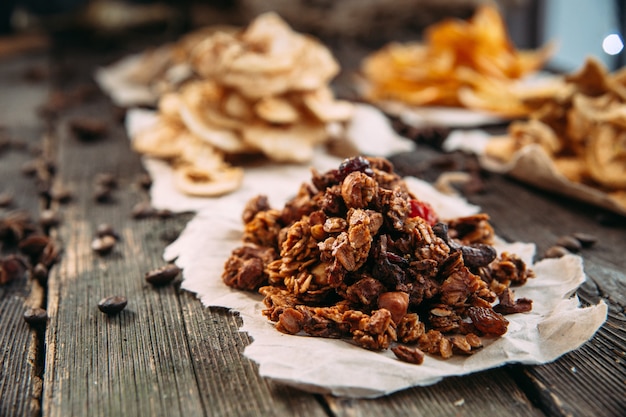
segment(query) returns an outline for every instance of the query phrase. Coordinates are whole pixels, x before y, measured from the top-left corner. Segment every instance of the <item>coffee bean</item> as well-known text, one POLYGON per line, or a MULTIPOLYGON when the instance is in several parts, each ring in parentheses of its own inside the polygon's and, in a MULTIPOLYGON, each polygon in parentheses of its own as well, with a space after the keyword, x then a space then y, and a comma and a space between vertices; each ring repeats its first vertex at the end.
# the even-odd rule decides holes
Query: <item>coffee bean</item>
POLYGON ((46 309, 36 307, 38 308, 30 308, 26 310, 23 316, 24 320, 32 327, 36 327, 41 326, 46 324, 48 317, 46 309))
POLYGON ((96 230, 96 235, 99 237, 110 236, 116 239, 117 240, 119 240, 119 236, 115 230, 114 229, 112 225, 105 223, 99 224, 96 230))
POLYGON ((31 160, 26 162, 22 164, 21 169, 22 174, 26 176, 34 176, 38 170, 39 162, 36 158, 35 160, 31 160))
POLYGON ((559 258, 570 253, 565 247, 561 246, 555 245, 546 250, 544 254, 544 258, 559 258))
POLYGON ((149 174, 145 173, 143 174, 142 174, 137 178, 137 182, 142 189, 149 190, 152 185, 152 179, 149 174))
POLYGON ((118 181, 116 177, 113 173, 107 172, 101 172, 103 173, 98 173, 95 178, 94 182, 96 185, 100 185, 104 187, 111 188, 116 188, 118 185, 118 181))
POLYGON ((166 285, 170 283, 177 277, 180 272, 180 268, 173 264, 169 264, 149 272, 145 274, 145 280, 149 283, 153 285, 158 286, 166 285))
POLYGON ((112 236, 106 235, 101 237, 98 237, 92 241, 91 246, 92 250, 101 255, 105 255, 111 252, 116 244, 116 239, 112 236))
POLYGON ((44 285, 47 281, 49 272, 47 267, 43 264, 40 262, 33 267, 33 276, 40 284, 44 285))
POLYGON ((107 131, 107 127, 105 122, 96 118, 88 117, 73 118, 69 123, 69 127, 72 133, 81 141, 90 141, 101 137, 105 135, 107 131))
POLYGON ((49 209, 42 211, 40 215, 39 222, 40 225, 45 228, 55 227, 59 224, 61 220, 59 215, 56 211, 49 209))
POLYGON ((151 217, 155 214, 155 209, 151 206, 149 202, 139 202, 133 207, 132 212, 132 217, 135 219, 143 219, 151 217))
POLYGON ((13 194, 7 191, 5 192, 0 193, 0 207, 3 208, 8 207, 13 204, 13 200, 14 198, 13 194))
POLYGON ((108 315, 114 315, 120 312, 126 307, 127 303, 127 298, 123 296, 118 295, 116 296, 112 296, 101 299, 98 304, 98 308, 104 313, 108 315))
POLYGON ((50 243, 51 239, 47 236, 40 234, 35 234, 21 240, 18 245, 19 250, 23 253, 33 258, 37 258, 44 250, 50 243))
POLYGON ((93 195, 95 201, 101 203, 105 203, 110 202, 113 200, 112 195, 113 193, 111 188, 109 187, 104 186, 100 185, 96 185, 94 188, 93 195))
POLYGON ((557 239, 556 244, 557 246, 561 246, 567 249, 572 252, 577 252, 581 250, 582 246, 581 242, 572 236, 562 236, 557 239))
POLYGON ((62 204, 63 204, 67 203, 71 201, 73 197, 73 192, 70 190, 66 188, 59 186, 58 186, 52 189, 51 192, 51 198, 56 201, 62 204))
POLYGON ((595 235, 579 232, 575 233, 574 232, 571 236, 578 240, 583 247, 588 247, 592 246, 596 243, 598 239, 595 235))

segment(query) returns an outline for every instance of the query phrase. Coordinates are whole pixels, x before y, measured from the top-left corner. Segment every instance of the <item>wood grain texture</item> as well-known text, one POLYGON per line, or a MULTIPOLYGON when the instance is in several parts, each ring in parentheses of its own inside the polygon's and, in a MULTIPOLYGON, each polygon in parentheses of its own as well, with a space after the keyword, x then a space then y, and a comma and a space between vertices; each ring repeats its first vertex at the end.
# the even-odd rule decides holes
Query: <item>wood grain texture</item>
MULTIPOLYGON (((56 180, 75 190, 77 201, 65 209, 64 216, 72 220, 59 229, 59 237, 64 243, 65 255, 49 280, 48 294, 49 328, 46 340, 46 360, 43 411, 44 416, 83 415, 88 408, 90 415, 105 416, 128 415, 187 416, 220 415, 226 416, 289 415, 325 415, 323 408, 314 397, 270 384, 258 376, 255 365, 241 355, 249 340, 237 330, 238 325, 232 313, 206 309, 191 294, 181 291, 174 285, 155 289, 142 278, 146 272, 162 265, 161 255, 166 244, 181 231, 189 216, 178 216, 167 219, 154 218, 139 220, 131 219, 132 206, 148 198, 133 181, 142 170, 138 156, 130 151, 127 139, 109 101, 101 96, 63 112, 57 122, 59 167, 56 180), (106 121, 110 129, 105 138, 88 143, 79 141, 68 132, 67 125, 74 117, 95 116, 106 121), (99 223, 110 223, 121 237, 113 252, 104 256, 93 253, 89 246, 99 223), (93 198, 93 184, 98 173, 112 172, 119 181, 110 204, 97 204, 93 198), (129 299, 127 308, 117 316, 107 317, 96 308, 99 299, 110 295, 124 295, 129 299)), ((85 74, 94 71, 86 62, 85 74)), ((75 85, 67 84, 63 88, 70 91, 75 85)))
MULTIPOLYGON (((34 53, 0 61, 0 127, 0 135, 10 141, 4 150, 0 150, 0 193, 7 192, 13 194, 13 201, 7 208, 0 208, 0 218, 12 210, 25 210, 34 221, 38 218, 41 204, 33 178, 21 175, 21 166, 35 157, 30 149, 39 145, 45 128, 35 113, 35 109, 48 93, 47 83, 41 81, 33 82, 25 78, 25 74, 32 69, 46 70, 47 64, 44 54, 34 53)), ((41 383, 41 352, 40 347, 43 331, 31 330, 22 317, 28 307, 41 307, 44 301, 44 290, 26 275, 0 288, 0 416, 37 416, 40 409, 41 383)), ((0 244, 0 256, 18 252, 14 246, 0 244)))
MULTIPOLYGON (((577 292, 582 301, 593 305, 602 299, 609 305, 609 319, 592 340, 551 364, 533 367, 512 365, 459 378, 448 378, 433 386, 408 389, 377 400, 354 400, 309 394, 259 377, 256 365, 243 356, 243 350, 252 340, 239 330, 240 317, 224 309, 203 307, 193 294, 180 290, 178 283, 157 289, 144 282, 144 273, 163 264, 161 256, 166 245, 178 235, 192 215, 137 220, 130 217, 133 205, 149 197, 135 182, 142 170, 139 157, 131 152, 117 112, 105 96, 90 93, 93 69, 123 54, 120 48, 105 51, 59 45, 52 55, 54 78, 32 86, 21 77, 25 67, 47 63, 43 56, 27 57, 0 63, 0 124, 8 127, 11 136, 42 144, 47 156, 57 163, 54 184, 72 189, 75 201, 60 207, 63 223, 51 232, 63 245, 62 261, 52 269, 46 293, 25 279, 0 288, 0 415, 93 416, 131 415, 136 416, 448 416, 498 415, 517 416, 623 416, 626 409, 626 315, 626 258, 623 254, 626 237, 626 223, 592 207, 533 189, 516 181, 493 175, 485 175, 486 192, 468 197, 490 215, 497 233, 508 240, 535 241, 540 255, 560 236, 581 231, 599 236, 598 244, 581 252, 588 280, 577 292), (43 124, 33 113, 51 88, 85 93, 82 99, 60 110, 58 117, 50 119, 50 134, 42 142, 43 124), (110 131, 102 139, 81 142, 69 132, 69 121, 87 115, 105 120, 110 131), (50 317, 43 344, 21 319, 25 305, 36 305, 46 299, 50 317), (99 256, 89 246, 99 223, 111 223, 122 238, 110 255, 99 256), (110 204, 97 203, 93 197, 95 177, 102 172, 112 173, 119 181, 110 204), (98 310, 97 303, 103 296, 124 294, 130 302, 120 315, 108 317, 98 310), (43 372, 43 400, 40 378, 43 372)), ((27 151, 13 148, 0 155, 0 187, 12 187, 17 191, 15 206, 37 211, 43 206, 32 179, 15 174, 23 162, 33 157, 27 151)), ((442 156, 428 147, 393 159, 406 175, 429 158, 442 156)), ((364 55, 364 50, 333 43, 344 55, 341 60, 346 68, 355 68, 355 58, 364 55)), ((344 96, 351 96, 350 79, 345 73, 339 86, 344 96)), ((436 172, 421 172, 432 180, 436 172)))

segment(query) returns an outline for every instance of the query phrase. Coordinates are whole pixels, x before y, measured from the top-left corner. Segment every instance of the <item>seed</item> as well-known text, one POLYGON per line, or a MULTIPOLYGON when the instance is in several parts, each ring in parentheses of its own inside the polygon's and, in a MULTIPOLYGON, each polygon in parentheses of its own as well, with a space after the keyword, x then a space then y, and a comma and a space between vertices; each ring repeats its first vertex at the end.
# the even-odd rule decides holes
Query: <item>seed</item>
POLYGON ((581 250, 582 246, 581 242, 574 237, 572 236, 562 236, 557 239, 556 244, 556 245, 561 246, 573 252, 577 252, 581 250))
POLYGON ((92 241, 91 246, 92 250, 101 255, 105 255, 111 252, 114 247, 116 243, 116 239, 113 236, 107 235, 97 238, 92 241))
POLYGON ((38 308, 30 308, 26 310, 23 316, 24 320, 32 327, 37 327, 43 325, 47 322, 48 317, 47 312, 45 309, 37 307, 38 308))
POLYGON ((574 232, 571 236, 578 240, 583 247, 589 247, 593 245, 598 241, 597 237, 591 234, 590 234, 579 232, 575 233, 574 232))
POLYGON ((160 286, 168 284, 174 280, 177 277, 181 270, 180 268, 173 264, 169 264, 164 266, 157 269, 151 271, 145 274, 145 280, 149 283, 156 286, 160 286))
POLYGON ((112 296, 101 299, 98 304, 98 308, 104 313, 108 315, 114 315, 122 311, 126 307, 127 303, 127 298, 123 296, 118 295, 116 296, 112 296))
POLYGON ((570 253, 565 247, 561 246, 555 245, 546 250, 544 254, 545 259, 546 258, 559 258, 570 253))

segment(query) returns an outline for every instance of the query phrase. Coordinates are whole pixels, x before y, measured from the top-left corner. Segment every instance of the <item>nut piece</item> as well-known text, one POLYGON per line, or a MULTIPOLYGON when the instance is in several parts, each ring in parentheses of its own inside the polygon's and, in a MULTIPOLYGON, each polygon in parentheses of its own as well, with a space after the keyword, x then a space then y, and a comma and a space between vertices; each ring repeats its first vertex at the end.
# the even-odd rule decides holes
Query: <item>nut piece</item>
POLYGON ((392 292, 387 292, 380 295, 378 299, 378 307, 381 308, 387 309, 391 314, 393 322, 397 324, 400 323, 401 319, 406 315, 408 307, 409 301, 409 297, 408 293, 400 291, 396 291, 392 292))
POLYGON ((403 345, 398 345, 391 348, 392 352, 401 360, 405 362, 419 365, 423 363, 425 355, 423 351, 416 347, 410 347, 403 345))
POLYGON ((155 286, 162 286, 170 283, 177 277, 181 270, 179 267, 173 264, 169 264, 156 269, 151 271, 145 274, 145 280, 149 283, 155 286))
POLYGON ((116 295, 118 296, 112 296, 101 299, 98 304, 98 308, 104 313, 108 315, 114 315, 119 313, 126 307, 127 303, 127 297, 116 295))

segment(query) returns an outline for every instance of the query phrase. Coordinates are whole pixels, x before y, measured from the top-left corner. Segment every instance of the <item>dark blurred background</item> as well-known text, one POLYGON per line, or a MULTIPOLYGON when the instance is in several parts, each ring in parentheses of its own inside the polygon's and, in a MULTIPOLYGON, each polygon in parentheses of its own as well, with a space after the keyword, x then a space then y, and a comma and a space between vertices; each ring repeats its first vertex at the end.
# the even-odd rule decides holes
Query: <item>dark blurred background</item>
POLYGON ((610 70, 624 66, 623 40, 625 0, 203 0, 6 0, 0 0, 0 33, 3 38, 31 32, 50 34, 82 32, 101 39, 128 36, 134 31, 148 29, 167 32, 173 35, 201 26, 222 23, 244 25, 260 13, 271 10, 276 11, 297 30, 314 34, 325 39, 349 38, 371 43, 375 47, 389 41, 418 39, 425 27, 445 17, 469 18, 477 6, 484 3, 497 4, 504 16, 513 42, 520 48, 533 48, 550 41, 557 41, 558 49, 549 66, 561 71, 571 71, 580 66, 587 55, 597 56, 610 70))

